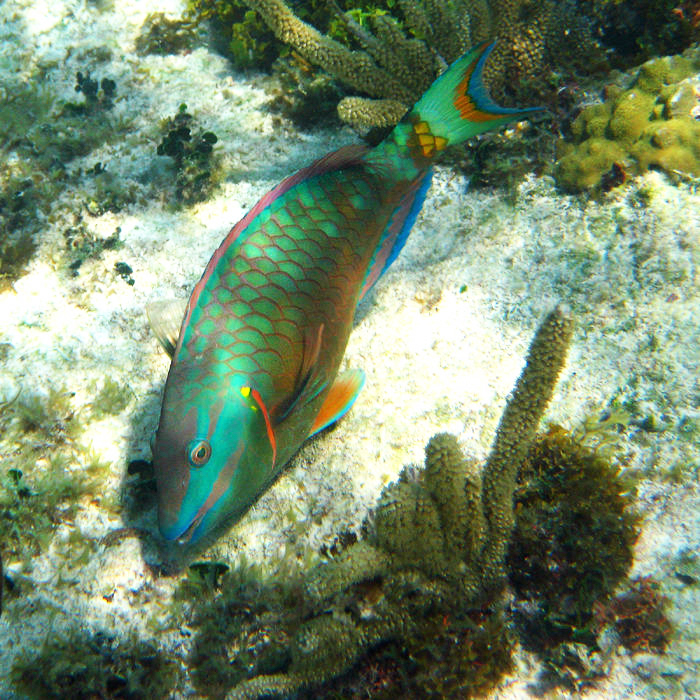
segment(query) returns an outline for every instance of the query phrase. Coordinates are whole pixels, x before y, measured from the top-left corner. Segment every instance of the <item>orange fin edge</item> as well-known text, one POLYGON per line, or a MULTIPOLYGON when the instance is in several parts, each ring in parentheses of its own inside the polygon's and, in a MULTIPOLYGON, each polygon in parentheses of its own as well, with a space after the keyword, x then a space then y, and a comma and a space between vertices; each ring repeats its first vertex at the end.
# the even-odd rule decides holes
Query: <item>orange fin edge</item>
POLYGON ((336 378, 328 393, 322 406, 317 415, 309 433, 309 438, 337 421, 348 411, 355 401, 365 382, 365 375, 362 369, 354 369, 344 372, 336 378))

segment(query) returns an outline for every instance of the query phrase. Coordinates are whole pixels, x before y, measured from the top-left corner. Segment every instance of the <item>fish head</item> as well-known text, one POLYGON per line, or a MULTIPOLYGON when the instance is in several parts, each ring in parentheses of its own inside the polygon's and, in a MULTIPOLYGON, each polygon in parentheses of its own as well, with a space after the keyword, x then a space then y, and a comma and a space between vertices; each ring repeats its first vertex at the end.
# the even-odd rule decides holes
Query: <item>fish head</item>
POLYGON ((170 399, 166 388, 159 425, 155 435, 153 457, 158 496, 158 518, 160 532, 165 539, 193 543, 247 509, 270 478, 276 455, 274 436, 264 403, 258 406, 259 394, 247 385, 240 385, 237 389, 230 389, 225 396, 201 391, 195 400, 185 400, 181 395, 170 399))

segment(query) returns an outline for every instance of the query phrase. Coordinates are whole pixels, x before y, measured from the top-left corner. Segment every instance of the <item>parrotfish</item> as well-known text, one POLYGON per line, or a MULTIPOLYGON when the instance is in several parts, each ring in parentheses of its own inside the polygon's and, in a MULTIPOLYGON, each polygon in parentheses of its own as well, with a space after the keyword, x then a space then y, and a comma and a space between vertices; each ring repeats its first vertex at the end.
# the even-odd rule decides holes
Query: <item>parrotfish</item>
POLYGON ((457 59, 434 83, 384 140, 374 148, 353 144, 331 153, 283 180, 265 196, 235 225, 212 256, 183 311, 163 303, 149 309, 150 322, 172 359, 164 390, 161 413, 153 447, 160 531, 165 539, 194 542, 244 513, 308 438, 338 420, 351 406, 364 384, 364 373, 357 369, 338 374, 358 304, 395 259, 405 243, 431 185, 431 165, 446 147, 529 114, 533 110, 501 108, 488 96, 481 77, 491 46, 483 45, 457 59))

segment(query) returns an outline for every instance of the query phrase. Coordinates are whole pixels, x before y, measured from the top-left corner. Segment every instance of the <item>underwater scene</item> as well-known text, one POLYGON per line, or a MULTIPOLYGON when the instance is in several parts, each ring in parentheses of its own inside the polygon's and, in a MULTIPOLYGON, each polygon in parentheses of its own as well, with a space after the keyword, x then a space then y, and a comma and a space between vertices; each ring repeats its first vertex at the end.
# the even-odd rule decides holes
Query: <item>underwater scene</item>
POLYGON ((698 698, 700 686, 700 2, 687 0, 5 0, 0 3, 0 699, 255 699, 698 698))

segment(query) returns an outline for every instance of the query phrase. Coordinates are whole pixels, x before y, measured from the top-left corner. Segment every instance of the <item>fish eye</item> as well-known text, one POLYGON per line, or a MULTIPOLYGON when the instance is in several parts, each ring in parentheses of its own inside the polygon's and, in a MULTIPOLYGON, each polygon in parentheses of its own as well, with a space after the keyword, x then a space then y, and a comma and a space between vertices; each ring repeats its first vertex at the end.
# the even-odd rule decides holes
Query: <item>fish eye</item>
POLYGON ((208 461, 211 455, 211 446, 209 442, 205 440, 195 440, 189 443, 187 450, 189 462, 191 466, 198 467, 204 466, 208 461))

